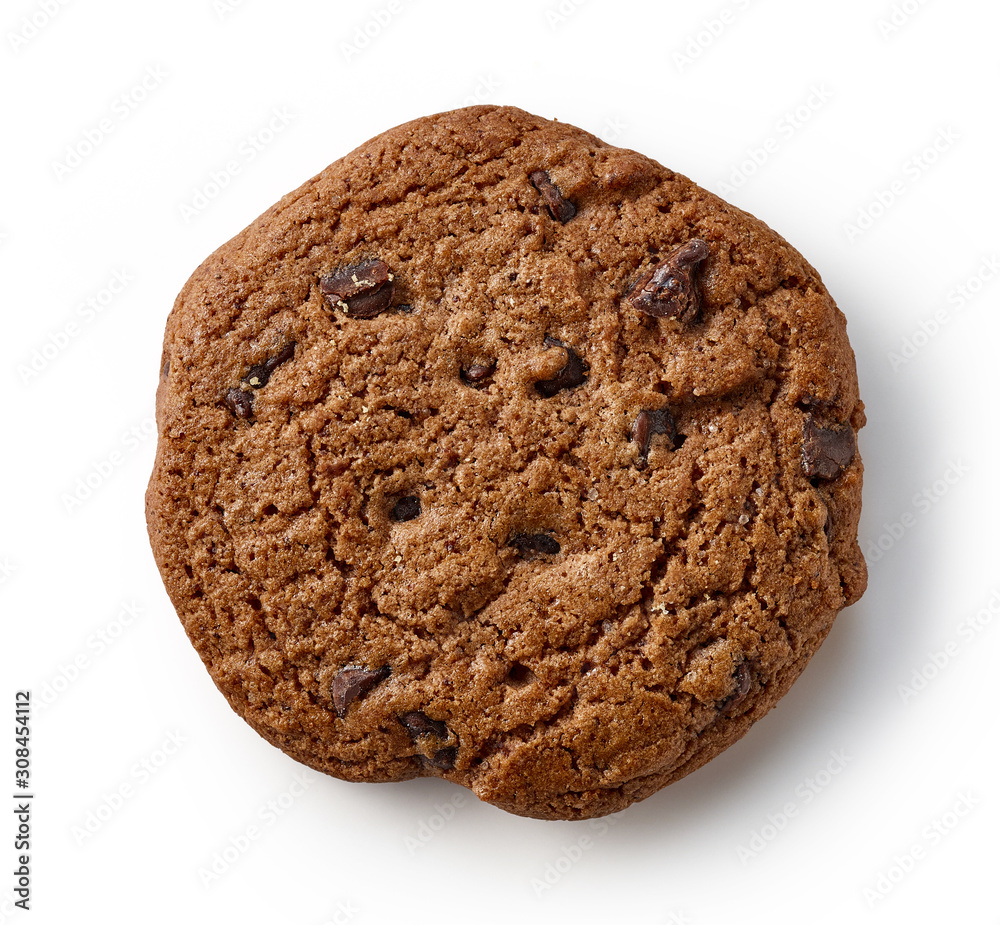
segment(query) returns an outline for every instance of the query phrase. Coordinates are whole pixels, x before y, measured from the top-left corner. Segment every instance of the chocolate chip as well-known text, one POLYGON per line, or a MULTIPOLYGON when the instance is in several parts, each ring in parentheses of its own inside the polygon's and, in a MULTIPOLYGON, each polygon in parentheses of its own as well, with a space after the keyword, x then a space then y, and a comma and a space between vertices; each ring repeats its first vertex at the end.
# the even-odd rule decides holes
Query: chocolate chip
POLYGON ((645 409, 641 410, 632 426, 630 437, 639 447, 637 465, 639 469, 646 468, 652 437, 658 434, 667 436, 672 449, 677 436, 676 424, 669 410, 665 409, 645 409))
POLYGON ((736 684, 736 690, 719 708, 721 713, 730 715, 746 698, 751 688, 751 672, 748 664, 744 660, 738 667, 734 673, 736 684))
MULTIPOLYGON (((267 384, 275 369, 294 355, 295 342, 290 342, 281 349, 278 353, 262 362, 251 367, 241 381, 243 385, 255 389, 261 388, 267 384)), ((223 403, 238 419, 250 419, 253 415, 254 394, 244 388, 229 388, 223 398, 223 403)))
POLYGON ((546 348, 558 347, 565 350, 567 358, 566 363, 563 367, 552 379, 535 382, 535 389, 544 397, 548 398, 552 397, 561 390, 573 388, 583 384, 586 380, 587 367, 575 350, 558 340, 546 335, 543 342, 546 348))
POLYGON ((806 475, 811 478, 834 479, 852 462, 856 452, 856 439, 853 429, 848 426, 829 428, 818 425, 812 416, 808 416, 803 424, 802 466, 806 475))
POLYGON ((223 398, 223 403, 231 412, 236 417, 242 419, 250 419, 253 415, 253 394, 238 388, 230 388, 226 392, 223 398))
POLYGON ((828 506, 826 513, 826 517, 824 523, 824 532, 828 545, 832 545, 835 533, 835 525, 832 513, 828 506))
POLYGON ((373 318, 390 307, 394 292, 394 277, 387 264, 378 258, 341 268, 320 279, 320 289, 332 307, 345 309, 351 317, 365 319, 373 318))
POLYGON ((267 384, 272 374, 279 366, 293 357, 295 348, 295 342, 290 342, 278 353, 262 362, 251 367, 242 381, 256 390, 267 384))
POLYGON ((414 519, 420 515, 421 511, 421 507, 419 498, 415 496, 405 496, 396 501, 389 514, 391 520, 398 522, 404 522, 414 519))
POLYGON ((535 534, 515 534, 509 539, 508 546, 515 547, 521 555, 540 554, 552 555, 560 552, 561 546, 552 536, 543 533, 535 534))
POLYGON ((397 716, 398 720, 406 729, 410 737, 416 745, 417 757, 424 763, 441 770, 450 770, 454 767, 459 749, 456 744, 444 744, 449 741, 453 742, 457 741, 444 722, 432 719, 421 711, 413 711, 397 716))
POLYGON ((442 721, 432 719, 420 711, 411 711, 397 717, 400 723, 405 727, 411 738, 415 741, 419 738, 427 736, 435 736, 442 739, 446 739, 449 733, 446 724, 442 721))
POLYGON ((331 695, 336 713, 341 718, 345 717, 350 706, 355 700, 361 698, 377 685, 391 675, 391 669, 389 665, 385 665, 380 668, 374 670, 359 666, 347 666, 339 671, 331 683, 331 695))
POLYGON ((690 323, 697 317, 700 307, 700 299, 695 274, 695 268, 709 256, 709 246, 701 239, 692 239, 674 250, 663 260, 639 278, 624 297, 634 309, 649 315, 690 323))
POLYGON ((538 170, 530 174, 530 181, 540 194, 545 205, 552 218, 564 224, 574 217, 577 212, 576 206, 570 201, 564 198, 557 186, 552 182, 546 171, 538 170))
POLYGON ((495 360, 488 364, 476 364, 460 370, 460 377, 463 382, 473 388, 482 388, 487 384, 487 380, 492 376, 497 366, 497 361, 495 360))
POLYGON ((449 746, 435 751, 431 756, 423 758, 427 763, 441 770, 450 770, 454 768, 455 763, 457 756, 457 747, 453 746, 449 746))

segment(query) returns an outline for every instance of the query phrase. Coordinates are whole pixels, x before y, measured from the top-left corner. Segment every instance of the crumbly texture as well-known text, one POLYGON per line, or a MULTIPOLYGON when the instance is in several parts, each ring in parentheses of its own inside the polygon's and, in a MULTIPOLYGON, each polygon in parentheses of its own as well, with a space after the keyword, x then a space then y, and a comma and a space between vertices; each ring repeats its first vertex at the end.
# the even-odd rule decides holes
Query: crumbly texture
POLYGON ((809 263, 764 224, 639 153, 610 146, 581 130, 509 108, 480 106, 421 119, 379 135, 307 182, 213 254, 188 281, 168 318, 157 404, 159 443, 146 503, 151 543, 163 580, 191 641, 232 708, 267 740, 313 768, 353 782, 440 776, 513 813, 549 819, 582 819, 617 811, 697 768, 741 737, 785 693, 827 634, 838 611, 862 595, 867 572, 856 538, 863 475, 854 436, 865 420, 843 317, 809 263))

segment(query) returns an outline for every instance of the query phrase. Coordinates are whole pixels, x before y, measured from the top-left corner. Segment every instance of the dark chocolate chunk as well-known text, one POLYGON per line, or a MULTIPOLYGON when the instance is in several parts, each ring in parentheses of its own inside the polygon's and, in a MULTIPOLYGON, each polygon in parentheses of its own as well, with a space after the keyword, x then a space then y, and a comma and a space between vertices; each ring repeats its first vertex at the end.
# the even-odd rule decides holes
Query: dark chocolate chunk
POLYGON ((665 409, 643 409, 638 415, 631 429, 631 440, 639 446, 637 465, 639 469, 645 468, 653 436, 658 434, 667 436, 672 448, 677 437, 676 424, 669 410, 665 409))
POLYGON ((295 342, 290 342, 278 353, 262 362, 251 367, 242 381, 255 389, 261 388, 267 384, 272 374, 280 365, 293 357, 295 348, 295 342))
POLYGON ((515 534, 509 539, 508 546, 515 547, 521 555, 526 555, 536 553, 552 555, 560 552, 561 546, 552 536, 543 533, 535 534, 515 534))
POLYGON ((457 747, 453 746, 448 746, 434 752, 432 756, 423 759, 432 766, 442 770, 450 770, 454 768, 455 763, 457 756, 457 747))
POLYGON ((412 740, 417 743, 418 759, 424 763, 441 770, 450 770, 454 767, 458 751, 457 745, 444 745, 448 740, 455 741, 454 737, 444 722, 432 719, 421 711, 413 711, 397 716, 398 720, 406 729, 412 740))
POLYGON ((824 523, 824 533, 828 544, 832 546, 836 530, 833 516, 829 507, 827 507, 826 516, 824 523))
POLYGON ((460 377, 463 382, 473 388, 481 388, 485 386, 497 367, 497 363, 495 359, 489 364, 476 364, 460 370, 460 377))
POLYGON ((374 670, 359 666, 347 666, 339 671, 331 683, 331 695, 337 715, 341 718, 345 717, 350 706, 355 700, 362 697, 378 684, 389 677, 392 671, 388 664, 374 670))
POLYGON ((400 723, 405 727, 411 738, 415 741, 419 738, 427 736, 435 736, 442 739, 446 739, 449 733, 446 724, 442 721, 432 719, 420 711, 412 711, 397 717, 400 723))
POLYGON ((734 677, 736 681, 736 691, 720 706, 720 712, 724 714, 728 714, 734 711, 746 698, 750 690, 751 684, 751 672, 748 664, 744 660, 738 667, 734 673, 734 677))
POLYGON ((332 307, 345 309, 350 316, 356 318, 371 319, 390 307, 394 292, 394 277, 387 264, 378 258, 341 268, 320 279, 320 289, 332 307))
POLYGON ((564 197, 545 171, 540 170, 530 173, 530 180, 533 186, 538 190, 547 209, 552 218, 564 224, 574 217, 577 212, 576 206, 564 197))
POLYGON ((625 298, 637 310, 649 315, 690 323, 697 317, 700 307, 700 297, 695 276, 695 268, 709 256, 709 246, 701 239, 692 239, 674 250, 662 261, 649 270, 634 283, 625 298))
POLYGON ((223 403, 231 412, 236 417, 242 419, 250 419, 253 415, 253 394, 238 388, 230 388, 226 392, 223 398, 223 403))
POLYGON ((548 398, 552 397, 561 390, 573 388, 583 384, 586 380, 587 367, 575 350, 558 340, 547 335, 543 338, 545 348, 560 347, 565 351, 567 358, 566 363, 560 371, 551 379, 534 383, 536 390, 544 397, 548 398))
POLYGON ((419 498, 415 496, 405 496, 396 501, 389 514, 391 520, 399 522, 403 522, 411 520, 419 516, 421 512, 421 507, 419 498))
POLYGON ((849 426, 830 428, 818 425, 812 416, 808 416, 803 424, 802 466, 805 473, 809 478, 834 479, 853 461, 856 451, 856 439, 853 429, 849 426))

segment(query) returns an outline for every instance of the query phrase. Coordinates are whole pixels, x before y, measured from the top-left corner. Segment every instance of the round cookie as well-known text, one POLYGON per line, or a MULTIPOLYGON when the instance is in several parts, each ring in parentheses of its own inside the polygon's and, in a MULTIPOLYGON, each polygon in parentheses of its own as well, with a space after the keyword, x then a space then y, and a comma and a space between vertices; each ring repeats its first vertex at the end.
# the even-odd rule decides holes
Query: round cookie
POLYGON ((506 811, 539 818, 581 819, 614 812, 691 772, 741 737, 785 693, 827 634, 838 611, 861 597, 867 572, 856 538, 863 475, 854 437, 865 420, 844 320, 813 267, 767 226, 642 155, 608 145, 582 130, 510 108, 480 106, 416 120, 374 138, 287 196, 209 258, 185 285, 168 320, 157 402, 159 443, 146 503, 151 544, 169 595, 194 646, 231 706, 267 740, 313 768, 350 781, 393 781, 428 775, 452 780, 506 811))

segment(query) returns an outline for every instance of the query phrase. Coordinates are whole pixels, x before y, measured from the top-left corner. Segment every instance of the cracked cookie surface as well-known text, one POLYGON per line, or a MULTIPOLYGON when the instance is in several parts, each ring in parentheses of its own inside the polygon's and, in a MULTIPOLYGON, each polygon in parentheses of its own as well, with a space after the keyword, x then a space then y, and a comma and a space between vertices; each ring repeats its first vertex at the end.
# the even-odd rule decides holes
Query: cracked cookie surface
POLYGON ((607 145, 584 131, 509 108, 481 106, 417 120, 372 139, 280 201, 204 263, 185 285, 168 320, 157 400, 159 443, 146 503, 151 544, 164 581, 190 639, 231 706, 266 739, 309 766, 350 781, 389 781, 430 775, 452 780, 507 811, 541 818, 581 819, 617 811, 695 769, 739 738, 782 697, 828 632, 837 612, 863 594, 867 572, 856 539, 863 473, 855 438, 865 419, 843 316, 806 260, 765 225, 642 155, 607 145))

